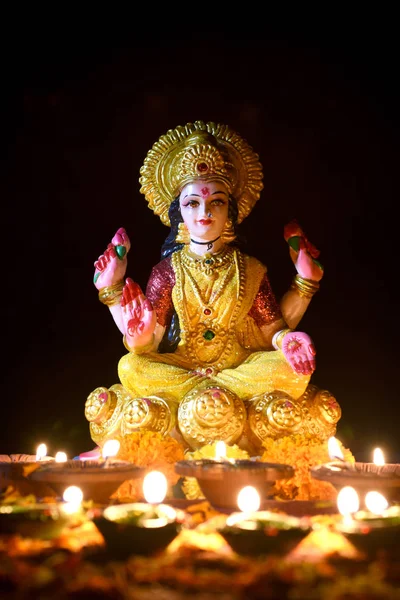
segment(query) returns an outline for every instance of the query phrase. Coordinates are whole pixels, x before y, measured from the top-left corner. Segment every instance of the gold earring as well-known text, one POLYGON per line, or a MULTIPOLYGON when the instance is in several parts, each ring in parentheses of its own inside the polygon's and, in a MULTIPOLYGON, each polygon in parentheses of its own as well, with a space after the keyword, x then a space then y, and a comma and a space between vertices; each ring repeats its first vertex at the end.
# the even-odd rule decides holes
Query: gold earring
POLYGON ((184 222, 180 222, 178 226, 178 231, 175 240, 178 243, 189 244, 190 242, 190 235, 187 227, 185 223, 184 222))
POLYGON ((222 241, 226 243, 228 243, 234 241, 237 237, 235 233, 232 221, 228 219, 222 232, 221 237, 222 241))

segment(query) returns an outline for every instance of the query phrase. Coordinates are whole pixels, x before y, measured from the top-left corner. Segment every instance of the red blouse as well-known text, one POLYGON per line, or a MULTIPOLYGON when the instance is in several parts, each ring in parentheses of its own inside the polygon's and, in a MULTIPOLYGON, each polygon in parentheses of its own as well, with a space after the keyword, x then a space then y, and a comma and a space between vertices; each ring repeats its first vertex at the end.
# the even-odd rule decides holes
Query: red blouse
MULTIPOLYGON (((175 284, 175 275, 171 263, 171 257, 167 257, 153 267, 146 289, 146 294, 157 314, 157 322, 161 325, 165 327, 169 325, 173 313, 172 290, 175 284)), ((272 290, 266 273, 262 280, 252 306, 248 314, 252 317, 258 327, 269 324, 282 317, 280 307, 272 290)))

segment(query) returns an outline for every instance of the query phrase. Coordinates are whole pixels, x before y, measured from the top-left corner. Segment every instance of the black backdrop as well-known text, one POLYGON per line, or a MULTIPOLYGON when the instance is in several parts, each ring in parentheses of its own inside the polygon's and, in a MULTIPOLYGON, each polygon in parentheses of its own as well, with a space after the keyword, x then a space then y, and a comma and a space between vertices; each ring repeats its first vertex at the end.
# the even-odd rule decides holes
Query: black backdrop
POLYGON ((99 303, 92 281, 93 263, 119 226, 125 226, 132 240, 128 273, 144 287, 168 230, 150 210, 139 191, 138 172, 148 148, 168 129, 197 119, 227 123, 247 139, 259 155, 264 168, 264 188, 261 199, 243 225, 248 251, 268 265, 271 282, 278 297, 287 289, 295 272, 283 236, 284 224, 295 216, 320 251, 326 274, 300 327, 313 337, 317 350, 317 369, 311 381, 335 394, 344 412, 336 435, 356 453, 369 459, 375 446, 382 446, 391 461, 400 450, 398 435, 399 395, 398 389, 397 224, 399 136, 397 73, 398 43, 382 31, 379 39, 359 30, 337 34, 288 35, 249 40, 212 33, 195 41, 137 40, 133 43, 79 39, 17 39, 8 42, 3 78, 1 207, 4 217, 2 264, 3 286, 3 363, 1 453, 34 452, 38 442, 47 442, 50 453, 65 449, 70 456, 93 447, 84 415, 85 398, 95 387, 117 383, 117 363, 124 350, 120 336, 106 308, 99 303))

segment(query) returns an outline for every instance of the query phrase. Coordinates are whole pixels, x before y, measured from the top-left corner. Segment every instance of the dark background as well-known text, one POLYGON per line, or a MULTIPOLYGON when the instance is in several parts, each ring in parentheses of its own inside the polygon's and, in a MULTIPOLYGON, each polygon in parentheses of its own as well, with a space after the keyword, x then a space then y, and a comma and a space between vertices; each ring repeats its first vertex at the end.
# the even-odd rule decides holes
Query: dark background
POLYGON ((47 442, 49 454, 65 449, 70 456, 93 447, 83 409, 87 397, 94 388, 118 383, 117 362, 125 351, 120 335, 92 283, 94 260, 101 254, 118 227, 125 226, 132 240, 127 273, 144 287, 152 266, 159 260, 160 247, 169 230, 152 214, 139 190, 139 170, 150 147, 166 130, 196 120, 224 122, 241 133, 259 154, 264 170, 264 189, 260 200, 241 228, 248 241, 246 250, 268 265, 270 279, 277 296, 284 294, 295 272, 283 236, 283 226, 295 216, 318 249, 326 272, 321 287, 299 327, 313 336, 317 350, 317 369, 311 381, 333 393, 344 411, 336 435, 358 456, 371 460, 373 447, 382 446, 388 461, 396 461, 400 450, 398 431, 399 402, 398 251, 398 178, 399 142, 398 37, 389 17, 382 26, 372 21, 369 27, 305 31, 251 38, 217 32, 193 36, 119 39, 52 35, 10 36, 2 54, 1 204, 4 221, 2 261, 3 289, 3 372, 0 453, 34 453, 39 442, 47 442))

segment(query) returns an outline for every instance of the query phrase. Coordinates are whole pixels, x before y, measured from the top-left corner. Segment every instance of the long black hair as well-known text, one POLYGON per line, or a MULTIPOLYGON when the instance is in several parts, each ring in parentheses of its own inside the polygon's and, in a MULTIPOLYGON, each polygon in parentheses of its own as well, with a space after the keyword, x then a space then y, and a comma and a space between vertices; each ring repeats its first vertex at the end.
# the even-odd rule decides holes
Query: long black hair
MULTIPOLYGON (((161 258, 164 259, 170 256, 176 251, 182 248, 185 244, 176 242, 176 237, 178 233, 179 224, 183 222, 183 218, 180 210, 179 195, 171 203, 168 213, 171 227, 170 231, 161 248, 161 258)), ((180 340, 180 326, 178 316, 174 308, 170 323, 167 327, 158 349, 160 353, 174 352, 180 340)), ((232 221, 233 227, 236 237, 234 241, 230 242, 230 245, 238 247, 245 243, 245 239, 237 233, 238 223, 238 205, 236 199, 230 194, 228 208, 228 218, 232 221)))
POLYGON ((179 196, 171 202, 168 213, 169 218, 171 227, 169 233, 162 246, 161 251, 161 259, 165 258, 169 256, 174 252, 182 248, 185 245, 182 243, 177 243, 175 239, 178 233, 179 225, 183 220, 180 209, 179 196))

